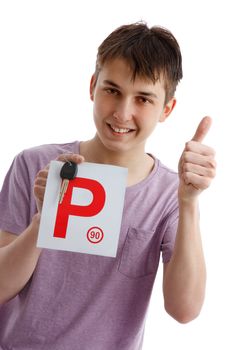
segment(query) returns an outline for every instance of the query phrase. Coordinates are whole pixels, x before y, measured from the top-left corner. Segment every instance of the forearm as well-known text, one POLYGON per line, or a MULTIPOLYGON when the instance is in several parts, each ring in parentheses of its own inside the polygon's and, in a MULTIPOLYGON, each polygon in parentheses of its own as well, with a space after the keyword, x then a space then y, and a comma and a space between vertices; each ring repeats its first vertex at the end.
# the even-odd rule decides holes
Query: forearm
POLYGON ((164 293, 165 307, 168 313, 172 315, 181 322, 186 322, 196 317, 199 313, 204 300, 206 279, 206 272, 199 225, 199 214, 197 201, 190 203, 184 203, 180 202, 179 220, 176 240, 173 255, 166 267, 166 272, 164 275, 164 293))
POLYGON ((39 227, 39 216, 35 215, 31 223, 28 227, 20 236, 7 246, 0 248, 0 303, 4 303, 16 295, 26 284, 30 278, 36 266, 41 250, 42 249, 37 248, 36 245, 39 227))

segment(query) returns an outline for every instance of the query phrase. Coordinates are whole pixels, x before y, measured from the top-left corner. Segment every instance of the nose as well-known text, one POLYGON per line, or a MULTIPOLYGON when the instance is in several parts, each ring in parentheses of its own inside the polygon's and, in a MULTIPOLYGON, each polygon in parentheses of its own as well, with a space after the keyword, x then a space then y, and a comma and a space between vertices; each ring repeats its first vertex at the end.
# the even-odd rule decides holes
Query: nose
POLYGON ((120 122, 125 123, 133 119, 134 114, 132 102, 128 100, 124 100, 126 101, 121 101, 121 103, 117 105, 115 112, 113 113, 113 117, 120 122))

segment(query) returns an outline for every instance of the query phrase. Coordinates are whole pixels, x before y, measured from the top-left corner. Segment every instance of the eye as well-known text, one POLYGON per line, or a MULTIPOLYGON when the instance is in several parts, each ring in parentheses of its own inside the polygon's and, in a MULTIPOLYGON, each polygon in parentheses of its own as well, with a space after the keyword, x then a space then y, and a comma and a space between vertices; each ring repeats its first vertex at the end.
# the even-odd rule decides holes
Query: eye
POLYGON ((104 89, 108 94, 113 95, 118 95, 119 93, 119 91, 113 88, 106 88, 104 89))
POLYGON ((153 101, 143 96, 139 96, 138 99, 139 102, 143 104, 153 103, 153 101))

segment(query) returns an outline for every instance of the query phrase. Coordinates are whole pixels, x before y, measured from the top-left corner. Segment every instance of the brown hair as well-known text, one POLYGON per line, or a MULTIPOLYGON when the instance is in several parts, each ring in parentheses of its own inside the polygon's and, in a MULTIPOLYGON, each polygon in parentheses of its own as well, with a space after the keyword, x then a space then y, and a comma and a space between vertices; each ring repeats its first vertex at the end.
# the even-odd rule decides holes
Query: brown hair
POLYGON ((122 26, 113 31, 102 43, 98 49, 95 74, 97 79, 98 74, 105 62, 109 61, 116 58, 121 58, 125 59, 132 69, 132 78, 134 81, 136 77, 145 78, 151 80, 154 84, 159 77, 163 77, 165 84, 166 97, 165 103, 169 101, 174 95, 178 83, 182 77, 182 58, 178 42, 170 31, 160 26, 154 26, 150 28, 143 21, 131 24, 122 26))

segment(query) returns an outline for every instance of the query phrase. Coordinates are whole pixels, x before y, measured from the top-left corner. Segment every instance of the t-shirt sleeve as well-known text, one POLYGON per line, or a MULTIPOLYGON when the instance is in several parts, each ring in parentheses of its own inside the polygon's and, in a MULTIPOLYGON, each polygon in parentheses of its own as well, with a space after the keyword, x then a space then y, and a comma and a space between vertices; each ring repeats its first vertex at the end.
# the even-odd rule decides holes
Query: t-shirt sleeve
POLYGON ((175 241, 177 230, 179 215, 179 211, 178 207, 170 214, 165 223, 164 234, 163 239, 161 245, 162 259, 163 263, 167 263, 170 261, 174 248, 175 241))
POLYGON ((13 161, 5 178, 0 195, 0 227, 2 230, 10 232, 16 234, 20 234, 29 224, 31 219, 30 210, 31 192, 32 192, 30 179, 28 169, 27 162, 24 156, 24 152, 21 152, 13 161))

